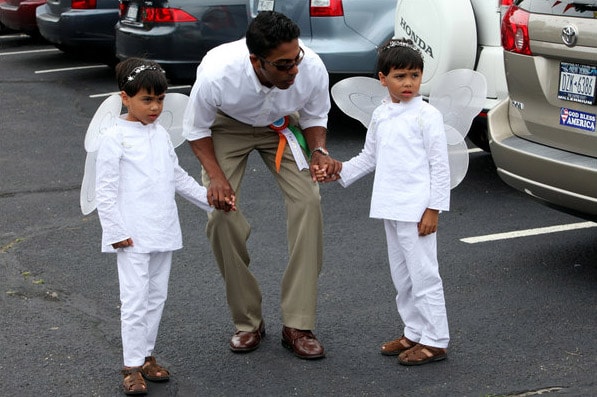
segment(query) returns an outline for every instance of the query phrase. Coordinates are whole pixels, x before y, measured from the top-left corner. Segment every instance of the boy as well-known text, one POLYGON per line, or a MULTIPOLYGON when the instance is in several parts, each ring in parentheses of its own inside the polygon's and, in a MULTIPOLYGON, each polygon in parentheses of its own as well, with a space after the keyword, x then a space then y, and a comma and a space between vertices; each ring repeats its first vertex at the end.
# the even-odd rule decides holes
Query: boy
POLYGON ((121 302, 121 328, 124 364, 122 372, 124 394, 147 394, 145 379, 152 381, 168 381, 170 373, 157 363, 153 353, 163 308, 167 297, 168 281, 171 267, 172 251, 182 248, 182 239, 175 197, 176 192, 206 211, 211 211, 206 196, 206 189, 200 185, 181 168, 167 131, 156 121, 163 109, 167 81, 164 73, 158 64, 132 57, 117 65, 116 74, 122 101, 129 112, 117 120, 116 125, 105 132, 98 151, 96 166, 96 197, 98 213, 102 227, 102 252, 116 252, 121 302))
POLYGON ((384 219, 391 275, 397 292, 396 300, 398 312, 404 323, 404 331, 402 337, 382 345, 381 353, 385 355, 398 355, 399 362, 404 365, 419 365, 446 358, 449 334, 442 282, 438 269, 436 238, 439 212, 449 210, 450 177, 446 139, 441 112, 422 100, 419 94, 423 70, 423 58, 411 40, 392 40, 380 48, 377 67, 381 84, 388 88, 389 96, 373 113, 362 152, 342 165, 339 181, 344 188, 366 174, 375 171, 370 217, 384 219))

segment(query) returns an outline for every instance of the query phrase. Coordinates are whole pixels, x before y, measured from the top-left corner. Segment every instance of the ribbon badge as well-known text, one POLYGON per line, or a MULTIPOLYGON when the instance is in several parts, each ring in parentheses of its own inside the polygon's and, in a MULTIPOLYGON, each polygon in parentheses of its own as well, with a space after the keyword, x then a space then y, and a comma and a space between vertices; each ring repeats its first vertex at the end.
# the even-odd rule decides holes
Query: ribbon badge
POLYGON ((289 126, 289 116, 285 116, 270 124, 268 127, 278 133, 280 139, 275 159, 276 170, 279 173, 281 162, 286 144, 288 143, 298 168, 300 171, 309 167, 301 148, 308 152, 308 148, 304 137, 299 129, 293 126, 289 126))

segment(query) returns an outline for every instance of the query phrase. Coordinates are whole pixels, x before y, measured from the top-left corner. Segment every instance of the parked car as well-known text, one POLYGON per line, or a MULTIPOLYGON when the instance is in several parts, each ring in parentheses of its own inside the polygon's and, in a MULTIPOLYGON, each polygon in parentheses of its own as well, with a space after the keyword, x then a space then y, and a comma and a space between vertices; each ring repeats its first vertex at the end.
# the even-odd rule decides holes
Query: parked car
POLYGON ((303 0, 290 1, 230 0, 151 0, 121 0, 121 16, 116 28, 116 55, 120 60, 136 56, 146 57, 160 63, 173 80, 192 82, 195 78, 196 68, 207 51, 217 45, 243 37, 250 21, 259 11, 271 10, 280 11, 298 23, 301 29, 301 40, 321 56, 330 73, 374 73, 377 46, 393 35, 393 22, 396 0, 377 0, 373 3, 360 0, 303 0))
POLYGON ((490 151, 487 130, 487 112, 508 96, 501 43, 500 29, 503 13, 513 0, 460 0, 440 1, 398 0, 395 17, 395 37, 409 37, 422 51, 425 61, 421 93, 427 97, 438 78, 450 70, 463 68, 478 71, 485 76, 487 83, 487 97, 485 107, 479 116, 474 121, 468 136, 471 141, 480 148, 486 151, 490 151))
POLYGON ((32 36, 38 36, 39 32, 36 21, 35 9, 46 2, 46 0, 0 0, 0 25, 4 25, 6 28, 28 34, 32 36))
POLYGON ((119 10, 119 0, 49 0, 43 5, 39 6, 36 10, 36 18, 39 31, 43 37, 58 48, 66 52, 97 54, 102 55, 106 54, 114 58, 115 25, 118 20, 119 10))
POLYGON ((507 11, 502 26, 502 40, 509 97, 491 111, 488 118, 491 150, 498 174, 507 184, 543 202, 592 220, 597 220, 597 132, 595 126, 597 115, 596 97, 597 63, 597 0, 558 1, 554 0, 541 1, 517 0, 507 11))
POLYGON ((148 2, 144 0, 121 0, 121 12, 120 19, 116 25, 116 57, 122 60, 132 57, 143 57, 156 61, 166 70, 168 77, 172 80, 193 82, 197 66, 206 52, 212 48, 224 42, 236 40, 244 35, 248 22, 249 14, 246 4, 247 0, 210 0, 206 1, 188 0, 156 0, 148 2))

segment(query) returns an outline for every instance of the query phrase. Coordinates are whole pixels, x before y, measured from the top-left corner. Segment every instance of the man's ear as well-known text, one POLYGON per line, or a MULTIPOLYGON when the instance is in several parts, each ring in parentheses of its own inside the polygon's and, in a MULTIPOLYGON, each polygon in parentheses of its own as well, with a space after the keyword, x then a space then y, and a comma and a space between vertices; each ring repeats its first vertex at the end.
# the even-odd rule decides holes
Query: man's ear
POLYGON ((251 63, 254 69, 255 70, 259 70, 257 69, 261 68, 261 61, 259 57, 253 54, 251 54, 249 55, 250 61, 251 63))

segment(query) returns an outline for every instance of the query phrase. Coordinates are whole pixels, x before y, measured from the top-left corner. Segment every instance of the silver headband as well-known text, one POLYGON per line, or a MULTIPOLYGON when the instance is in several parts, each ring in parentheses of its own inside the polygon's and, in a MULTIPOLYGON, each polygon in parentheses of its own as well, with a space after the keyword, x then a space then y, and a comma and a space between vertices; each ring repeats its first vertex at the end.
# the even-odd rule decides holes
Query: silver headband
POLYGON ((382 51, 388 50, 388 49, 396 47, 401 47, 408 48, 412 50, 417 52, 420 56, 422 54, 421 53, 420 49, 413 44, 397 39, 392 39, 387 45, 382 48, 382 51))
POLYGON ((137 67, 125 78, 124 84, 125 83, 132 82, 138 75, 144 71, 149 70, 160 71, 165 74, 165 71, 159 67, 154 65, 142 65, 137 67))

